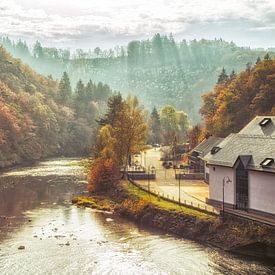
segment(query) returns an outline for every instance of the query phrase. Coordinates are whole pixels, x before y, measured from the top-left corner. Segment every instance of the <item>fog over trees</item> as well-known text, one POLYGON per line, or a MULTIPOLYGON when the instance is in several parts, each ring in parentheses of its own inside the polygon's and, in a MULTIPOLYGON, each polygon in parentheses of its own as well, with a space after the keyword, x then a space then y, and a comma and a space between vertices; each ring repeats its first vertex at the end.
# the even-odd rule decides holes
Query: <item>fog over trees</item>
POLYGON ((228 43, 220 39, 210 40, 175 41, 173 35, 163 36, 156 34, 152 39, 129 42, 127 47, 118 47, 108 50, 103 50, 98 47, 87 51, 79 49, 72 53, 69 49, 46 48, 38 41, 32 46, 21 40, 14 42, 5 36, 0 39, 0 43, 15 56, 20 58, 38 72, 58 80, 66 70, 73 86, 81 79, 84 84, 90 80, 94 83, 102 82, 107 84, 114 90, 121 91, 122 95, 130 93, 137 95, 143 105, 151 109, 155 106, 159 108, 168 104, 172 105, 178 110, 185 110, 193 124, 201 120, 199 110, 202 102, 201 95, 212 89, 223 68, 228 72, 237 73, 255 63, 258 57, 263 58, 266 52, 247 48, 239 47, 232 42, 228 43))

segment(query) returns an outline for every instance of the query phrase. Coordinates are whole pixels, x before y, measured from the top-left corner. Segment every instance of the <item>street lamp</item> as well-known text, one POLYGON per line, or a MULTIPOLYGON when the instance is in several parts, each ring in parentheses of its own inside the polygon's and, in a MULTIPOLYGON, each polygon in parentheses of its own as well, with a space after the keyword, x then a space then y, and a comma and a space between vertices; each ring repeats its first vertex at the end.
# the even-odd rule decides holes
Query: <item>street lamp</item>
POLYGON ((179 205, 181 202, 181 198, 180 200, 181 194, 181 188, 180 190, 181 186, 181 175, 183 175, 184 177, 185 174, 181 172, 183 171, 179 170, 179 175, 178 173, 179 177, 179 185, 178 183, 179 191, 178 189, 179 193, 179 205))
POLYGON ((181 181, 180 183, 181 177, 181 169, 179 172, 179 205, 181 201, 180 198, 180 185, 181 181))
POLYGON ((227 183, 227 184, 232 182, 228 176, 225 176, 223 179, 223 197, 222 204, 222 208, 223 218, 224 216, 224 207, 225 201, 224 203, 225 198, 224 200, 225 193, 224 190, 225 192, 225 183, 227 183))
POLYGON ((144 151, 144 166, 146 169, 146 151, 144 151))

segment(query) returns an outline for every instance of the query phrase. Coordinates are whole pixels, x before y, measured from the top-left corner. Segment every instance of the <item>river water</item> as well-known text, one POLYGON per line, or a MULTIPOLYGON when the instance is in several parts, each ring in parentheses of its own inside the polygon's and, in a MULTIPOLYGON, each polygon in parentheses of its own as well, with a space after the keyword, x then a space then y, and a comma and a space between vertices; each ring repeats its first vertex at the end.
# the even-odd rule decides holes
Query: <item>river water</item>
POLYGON ((218 250, 200 245, 188 240, 180 239, 149 229, 142 228, 126 220, 109 213, 76 207, 70 203, 71 198, 85 190, 85 181, 82 170, 77 159, 57 159, 41 162, 34 166, 13 169, 0 174, 0 274, 139 274, 270 274, 274 274, 274 268, 268 264, 231 255, 218 250), (25 246, 22 250, 18 249, 19 246, 25 246))

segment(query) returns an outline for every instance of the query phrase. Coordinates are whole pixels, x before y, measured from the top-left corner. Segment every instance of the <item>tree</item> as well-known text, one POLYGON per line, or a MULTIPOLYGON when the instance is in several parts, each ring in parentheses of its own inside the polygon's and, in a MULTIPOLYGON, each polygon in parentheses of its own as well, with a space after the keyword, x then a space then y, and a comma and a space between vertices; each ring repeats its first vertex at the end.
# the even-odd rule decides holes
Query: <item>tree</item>
POLYGON ((232 80, 236 77, 236 72, 235 74, 234 68, 230 74, 229 79, 232 80))
POLYGON ((164 106, 161 110, 160 116, 161 126, 164 138, 164 143, 168 145, 170 145, 178 131, 178 124, 176 115, 176 111, 174 107, 170 105, 166 105, 168 106, 164 106))
POLYGON ((88 101, 94 100, 94 94, 95 86, 91 79, 90 79, 87 84, 85 89, 86 97, 88 101))
POLYGON ((264 60, 271 60, 271 58, 268 52, 264 57, 264 60))
POLYGON ((161 128, 160 117, 158 112, 156 108, 157 107, 154 107, 150 116, 150 120, 149 125, 151 132, 151 136, 150 138, 152 143, 158 144, 161 143, 161 128))
POLYGON ((116 140, 115 145, 115 152, 118 160, 118 164, 126 169, 129 159, 131 155, 139 152, 144 149, 145 143, 147 139, 147 125, 144 119, 144 112, 139 103, 136 97, 129 97, 123 102, 121 110, 117 113, 117 118, 114 123, 113 130, 114 136, 116 140))
POLYGON ((86 93, 84 84, 83 84, 82 80, 79 80, 76 85, 75 92, 75 96, 76 100, 82 102, 86 100, 86 93))
POLYGON ((197 125, 195 126, 189 131, 188 136, 189 145, 190 149, 192 149, 198 145, 203 139, 202 133, 202 129, 200 125, 197 125))
POLYGON ((122 110, 123 106, 123 102, 122 97, 120 93, 119 93, 112 96, 108 99, 107 106, 107 111, 104 117, 99 118, 97 121, 99 124, 99 125, 103 126, 107 124, 109 124, 113 127, 115 123, 118 118, 118 115, 121 110, 122 110))
POLYGON ((261 62, 261 58, 259 57, 258 57, 255 64, 257 65, 258 64, 261 62))
POLYGON ((237 132, 242 128, 257 115, 271 115, 273 111, 275 99, 275 94, 274 90, 275 84, 275 61, 273 60, 266 59, 257 64, 249 70, 246 70, 240 73, 231 81, 216 85, 213 91, 203 96, 203 105, 201 109, 207 131, 211 134, 217 136, 224 137, 233 132, 237 132))
POLYGON ((116 165, 112 159, 108 158, 101 158, 96 160, 95 160, 92 164, 89 171, 88 178, 88 191, 91 192, 106 192, 110 190, 117 184, 118 180, 117 168, 116 165))
POLYGON ((178 123, 179 139, 185 139, 187 135, 187 133, 190 127, 190 123, 188 119, 188 115, 185 112, 181 111, 176 113, 178 123))
POLYGON ((218 77, 217 85, 218 84, 220 84, 225 82, 228 81, 228 75, 226 74, 226 70, 223 68, 221 73, 218 77))
POLYGON ((58 99, 59 103, 64 103, 64 104, 68 103, 68 102, 72 95, 72 91, 70 83, 70 80, 67 73, 65 72, 64 72, 62 77, 59 83, 58 92, 58 99))

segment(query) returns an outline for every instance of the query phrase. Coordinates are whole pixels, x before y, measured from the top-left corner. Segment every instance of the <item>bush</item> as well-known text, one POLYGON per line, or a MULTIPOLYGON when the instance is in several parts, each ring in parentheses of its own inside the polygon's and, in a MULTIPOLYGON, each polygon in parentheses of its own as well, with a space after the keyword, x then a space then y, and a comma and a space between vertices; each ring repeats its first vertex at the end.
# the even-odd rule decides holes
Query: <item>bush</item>
POLYGON ((101 158, 94 161, 91 166, 90 169, 88 176, 88 191, 91 192, 105 192, 110 190, 115 187, 118 181, 118 170, 113 160, 109 158, 101 158))

